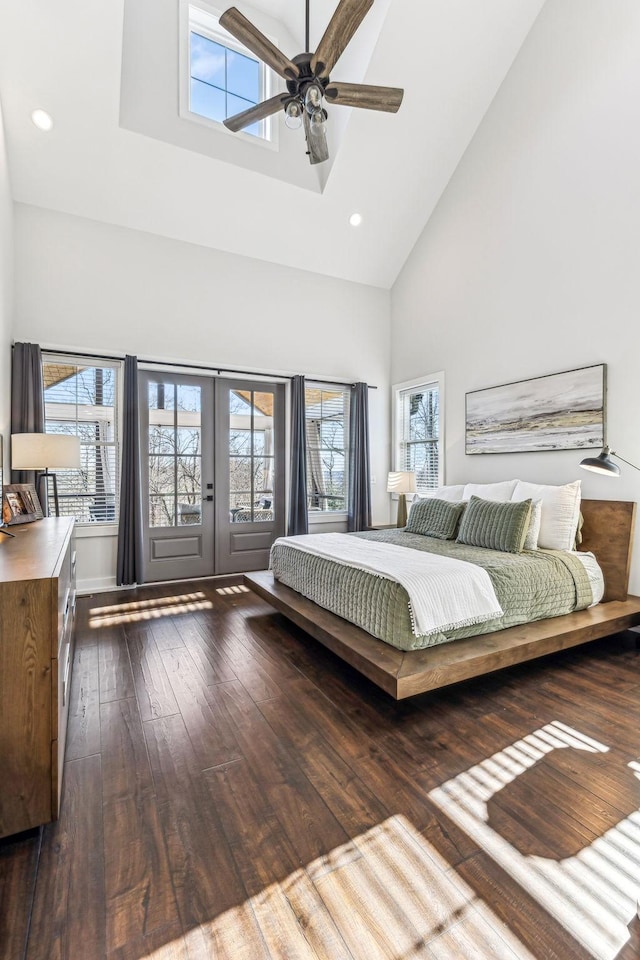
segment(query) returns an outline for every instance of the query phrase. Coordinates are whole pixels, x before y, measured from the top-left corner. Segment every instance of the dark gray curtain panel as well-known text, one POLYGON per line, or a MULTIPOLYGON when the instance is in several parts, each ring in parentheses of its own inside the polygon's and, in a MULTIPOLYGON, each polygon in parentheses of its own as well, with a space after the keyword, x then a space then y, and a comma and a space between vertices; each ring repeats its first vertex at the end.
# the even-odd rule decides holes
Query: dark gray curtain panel
MULTIPOLYGON (((44 394, 41 347, 31 343, 16 343, 13 347, 11 393, 11 433, 45 433, 44 394)), ((36 475, 35 471, 11 470, 11 483, 36 483, 36 475)), ((44 491, 39 491, 41 498, 45 496, 44 491)), ((44 509, 46 510, 46 503, 42 503, 44 509)))
POLYGON ((289 511, 287 531, 290 536, 308 533, 306 449, 305 394, 305 380, 303 376, 298 375, 291 378, 291 462, 289 511))
POLYGON ((353 385, 350 404, 349 463, 348 521, 347 528, 350 533, 366 529, 371 526, 370 460, 369 443, 368 387, 365 382, 353 385))
POLYGON ((125 359, 123 399, 123 427, 117 560, 117 585, 129 585, 142 582, 143 537, 142 528, 142 508, 138 392, 138 362, 136 357, 127 355, 125 359))

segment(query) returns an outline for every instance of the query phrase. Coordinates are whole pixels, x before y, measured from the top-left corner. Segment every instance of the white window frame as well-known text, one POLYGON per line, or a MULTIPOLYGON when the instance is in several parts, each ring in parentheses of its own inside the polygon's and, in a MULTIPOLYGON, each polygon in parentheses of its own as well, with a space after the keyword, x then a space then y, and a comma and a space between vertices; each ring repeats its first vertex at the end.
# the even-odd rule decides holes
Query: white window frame
MULTIPOLYGON (((401 417, 401 394, 408 392, 416 392, 429 387, 438 386, 440 415, 439 420, 438 455, 438 486, 443 485, 445 472, 444 456, 445 452, 445 376, 442 371, 392 385, 392 434, 393 470, 399 470, 404 469, 402 460, 401 447, 402 434, 401 417)), ((429 488, 418 489, 418 493, 426 493, 429 488)), ((397 499, 397 495, 392 495, 392 499, 397 499)))
MULTIPOLYGON (((278 150, 279 126, 277 122, 277 114, 263 120, 265 136, 258 136, 242 132, 234 133, 226 128, 224 124, 191 111, 190 106, 190 33, 192 28, 201 35, 229 49, 254 59, 258 59, 252 52, 248 50, 217 23, 224 10, 216 8, 205 3, 195 3, 191 0, 180 0, 179 17, 179 115, 183 119, 200 124, 221 134, 272 150, 278 150)), ((260 60, 262 99, 266 100, 277 93, 280 85, 277 76, 260 60)), ((269 35, 270 40, 277 46, 277 40, 269 35)))
MULTIPOLYGON (((53 349, 49 349, 42 347, 42 364, 49 363, 99 367, 110 366, 118 369, 115 396, 116 409, 115 413, 116 439, 115 443, 116 455, 116 477, 117 487, 115 495, 115 500, 117 509, 114 521, 89 521, 75 520, 75 526, 78 536, 107 536, 117 531, 119 520, 120 498, 120 477, 122 462, 123 401, 124 397, 124 360, 110 359, 106 362, 103 358, 82 354, 59 354, 53 349)), ((46 407, 45 409, 45 427, 46 425, 46 407)))
MULTIPOLYGON (((349 475, 348 476, 351 438, 349 417, 343 427, 347 442, 344 449, 345 461, 345 471, 347 478, 345 490, 345 509, 338 511, 307 511, 308 523, 312 525, 323 523, 339 523, 348 520, 348 509, 346 504, 348 495, 349 475)), ((351 393, 351 384, 339 384, 310 379, 305 381, 305 390, 314 388, 335 392, 340 389, 344 393, 351 393)), ((306 425, 306 401, 305 403, 305 427, 306 425)))

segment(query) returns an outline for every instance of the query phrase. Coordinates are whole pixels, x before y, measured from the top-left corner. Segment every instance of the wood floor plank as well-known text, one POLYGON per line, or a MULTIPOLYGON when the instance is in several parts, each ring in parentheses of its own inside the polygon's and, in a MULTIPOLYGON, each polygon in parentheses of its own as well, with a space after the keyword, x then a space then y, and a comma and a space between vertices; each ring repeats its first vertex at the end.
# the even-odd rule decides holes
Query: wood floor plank
POLYGON ((292 874, 282 885, 283 891, 312 951, 312 960, 355 960, 354 955, 348 947, 339 930, 327 906, 322 899, 318 890, 306 871, 301 869, 292 874))
POLYGON ((78 640, 76 643, 70 692, 69 717, 65 756, 68 761, 100 753, 100 700, 99 677, 99 650, 97 638, 92 637, 86 640, 78 640))
POLYGON ((126 626, 124 631, 129 652, 135 687, 141 718, 144 721, 180 712, 155 640, 146 628, 137 624, 126 626))
POLYGON ((305 721, 302 710, 293 708, 291 703, 278 698, 260 703, 259 708, 280 740, 290 745, 300 758, 300 764, 306 776, 348 835, 352 836, 375 825, 388 816, 389 812, 372 790, 359 778, 352 767, 344 761, 309 721, 305 721))
POLYGON ((151 632, 159 650, 164 651, 176 648, 183 647, 184 643, 177 627, 170 616, 162 616, 154 619, 150 621, 150 626, 151 632))
MULTIPOLYGON (((166 844, 176 898, 185 934, 244 902, 247 896, 215 809, 211 801, 190 736, 181 715, 145 722, 144 730, 157 789, 162 828, 166 844)), ((206 944, 210 939, 209 934, 203 934, 206 944)))
POLYGON ((146 937, 178 920, 178 916, 156 802, 155 791, 137 704, 134 698, 101 704, 101 732, 103 748, 103 818, 105 837, 109 838, 105 848, 105 890, 107 913, 107 942, 109 951, 123 950, 133 938, 146 937))
POLYGON ((198 671, 186 647, 163 651, 161 657, 169 678, 175 697, 198 759, 199 770, 203 770, 239 758, 241 754, 232 726, 222 708, 218 695, 211 692, 211 688, 203 684, 198 671))
POLYGON ((207 631, 196 618, 182 618, 176 626, 184 642, 206 685, 238 679, 230 663, 219 649, 211 635, 207 635, 207 631))
POLYGON ((268 799, 253 776, 245 759, 206 770, 203 777, 211 798, 211 802, 216 810, 248 896, 255 896, 271 884, 284 879, 299 867, 299 859, 287 837, 283 835, 276 815, 268 799))
POLYGON ((126 943, 111 950, 108 960, 145 960, 149 958, 156 960, 191 960, 187 944, 182 931, 182 926, 179 921, 158 929, 145 936, 130 939, 126 943))
POLYGON ((280 641, 281 634, 278 628, 274 625, 272 616, 262 614, 260 610, 257 614, 251 614, 250 610, 239 609, 233 619, 233 629, 235 633, 251 655, 259 659, 264 668, 279 683, 284 677, 292 679, 299 676, 299 671, 291 662, 282 648, 280 641))
POLYGON ((239 746, 259 785, 266 793, 283 829, 304 864, 346 841, 347 835, 286 748, 279 740, 240 683, 220 684, 217 689, 234 725, 239 746))
POLYGON ((221 680, 240 679, 254 700, 258 701, 281 695, 281 691, 270 672, 252 653, 234 628, 235 619, 228 615, 218 619, 214 628, 210 618, 201 617, 198 623, 198 634, 192 635, 185 642, 190 650, 194 646, 200 661, 206 669, 210 666, 214 675, 219 674, 219 679, 210 682, 217 682, 221 680))
POLYGON ((474 910, 470 910, 461 920, 429 943, 427 956, 436 960, 460 960, 460 958, 491 958, 491 960, 535 960, 534 956, 521 944, 517 944, 515 953, 497 931, 474 910))
POLYGON ((101 761, 98 755, 67 762, 65 766, 64 796, 60 820, 44 827, 27 954, 28 960, 75 960, 80 957, 106 958, 105 923, 104 852, 101 785, 101 761))
POLYGON ((481 852, 458 866, 458 873, 485 903, 489 904, 495 913, 534 956, 551 960, 588 960, 589 955, 558 922, 516 883, 485 853, 481 852))
POLYGON ((0 955, 7 960, 24 960, 33 899, 40 843, 40 833, 38 829, 0 840, 0 955))
POLYGON ((121 626, 102 627, 97 631, 99 646, 99 674, 100 702, 104 703, 116 700, 129 698, 135 695, 135 689, 126 640, 121 626))

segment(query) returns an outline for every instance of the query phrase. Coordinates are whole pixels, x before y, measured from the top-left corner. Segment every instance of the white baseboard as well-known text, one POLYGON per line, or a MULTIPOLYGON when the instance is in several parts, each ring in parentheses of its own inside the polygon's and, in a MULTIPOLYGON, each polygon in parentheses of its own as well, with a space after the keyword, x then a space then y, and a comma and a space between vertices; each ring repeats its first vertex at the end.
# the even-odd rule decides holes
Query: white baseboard
POLYGON ((115 577, 106 577, 102 578, 78 580, 77 585, 77 594, 80 596, 95 593, 108 592, 116 589, 117 586, 115 577))

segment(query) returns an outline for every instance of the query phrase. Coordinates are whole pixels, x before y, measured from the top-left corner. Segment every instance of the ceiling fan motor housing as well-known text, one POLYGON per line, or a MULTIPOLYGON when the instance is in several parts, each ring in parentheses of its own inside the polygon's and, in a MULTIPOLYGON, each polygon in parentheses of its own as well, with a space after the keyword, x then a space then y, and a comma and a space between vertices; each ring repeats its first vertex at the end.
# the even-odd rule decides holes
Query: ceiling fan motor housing
POLYGON ((323 95, 329 81, 329 77, 323 78, 318 77, 311 71, 311 64, 312 54, 307 52, 298 55, 292 58, 292 62, 299 68, 299 76, 295 78, 287 78, 286 81, 287 88, 292 97, 298 97, 304 100, 308 87, 313 84, 318 86, 322 89, 323 95))

